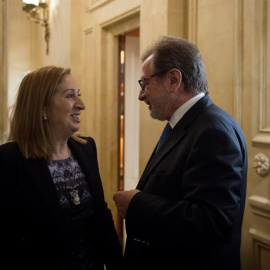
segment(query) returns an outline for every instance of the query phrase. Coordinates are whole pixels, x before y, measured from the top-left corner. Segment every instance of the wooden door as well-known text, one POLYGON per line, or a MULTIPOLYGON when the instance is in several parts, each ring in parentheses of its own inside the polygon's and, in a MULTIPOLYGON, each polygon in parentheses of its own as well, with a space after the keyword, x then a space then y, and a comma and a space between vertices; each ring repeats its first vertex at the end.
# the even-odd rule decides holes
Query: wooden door
POLYGON ((243 129, 246 136, 248 147, 249 166, 248 177, 247 199, 243 227, 242 258, 243 270, 270 270, 270 177, 269 170, 270 148, 270 0, 254 0, 252 1, 244 1, 243 10, 243 92, 242 100, 243 102, 243 129))

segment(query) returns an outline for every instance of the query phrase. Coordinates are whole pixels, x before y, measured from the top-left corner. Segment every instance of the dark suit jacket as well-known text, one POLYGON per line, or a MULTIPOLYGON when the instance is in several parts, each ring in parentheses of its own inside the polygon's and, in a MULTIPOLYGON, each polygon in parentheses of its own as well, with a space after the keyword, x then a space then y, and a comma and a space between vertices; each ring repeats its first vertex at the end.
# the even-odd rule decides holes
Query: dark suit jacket
MULTIPOLYGON (((1 181, 0 212, 1 234, 0 238, 1 252, 1 263, 6 262, 6 269, 61 269, 62 232, 64 228, 63 214, 61 210, 58 196, 55 188, 45 159, 30 159, 26 160, 22 155, 16 143, 7 143, 0 146, 0 165, 1 181)), ((122 258, 122 253, 121 249, 111 213, 104 200, 103 190, 98 167, 96 148, 95 141, 91 138, 87 138, 88 142, 86 145, 81 144, 70 138, 68 144, 73 154, 76 158, 82 169, 89 184, 94 201, 94 221, 93 226, 89 229, 98 261, 106 264, 108 269, 119 269, 119 263, 122 258)))
POLYGON ((246 143, 241 129, 234 119, 221 109, 213 104, 209 96, 205 96, 192 107, 177 124, 157 154, 153 153, 142 175, 137 187, 141 192, 136 194, 131 201, 127 211, 126 220, 127 239, 125 253, 127 269, 148 269, 167 269, 240 270, 240 252, 241 230, 246 194, 247 160, 246 143))

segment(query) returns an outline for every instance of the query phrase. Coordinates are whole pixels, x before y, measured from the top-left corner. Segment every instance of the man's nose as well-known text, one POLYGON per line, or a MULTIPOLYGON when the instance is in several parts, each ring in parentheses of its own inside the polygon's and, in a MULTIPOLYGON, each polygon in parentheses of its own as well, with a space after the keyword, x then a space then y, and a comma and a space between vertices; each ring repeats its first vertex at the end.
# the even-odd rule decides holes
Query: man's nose
POLYGON ((141 101, 145 100, 144 99, 145 93, 146 92, 141 89, 139 93, 138 99, 141 101))

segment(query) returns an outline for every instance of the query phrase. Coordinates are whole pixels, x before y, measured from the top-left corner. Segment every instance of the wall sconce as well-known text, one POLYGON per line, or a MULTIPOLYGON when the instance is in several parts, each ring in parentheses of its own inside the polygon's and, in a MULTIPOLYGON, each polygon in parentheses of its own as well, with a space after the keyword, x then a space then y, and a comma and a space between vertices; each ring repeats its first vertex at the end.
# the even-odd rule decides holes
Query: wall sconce
POLYGON ((49 0, 22 0, 23 4, 24 2, 26 4, 22 8, 23 11, 27 12, 29 20, 39 24, 45 27, 45 32, 46 52, 47 56, 49 53, 49 41, 50 37, 49 20, 49 0))

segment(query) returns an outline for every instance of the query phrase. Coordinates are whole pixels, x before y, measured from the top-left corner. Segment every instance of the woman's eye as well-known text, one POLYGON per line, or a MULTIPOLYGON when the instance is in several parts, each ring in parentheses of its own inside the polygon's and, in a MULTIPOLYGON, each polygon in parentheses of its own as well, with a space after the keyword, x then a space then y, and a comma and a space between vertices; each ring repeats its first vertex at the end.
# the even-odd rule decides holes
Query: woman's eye
POLYGON ((66 96, 68 97, 66 98, 73 98, 74 94, 70 94, 66 96))

